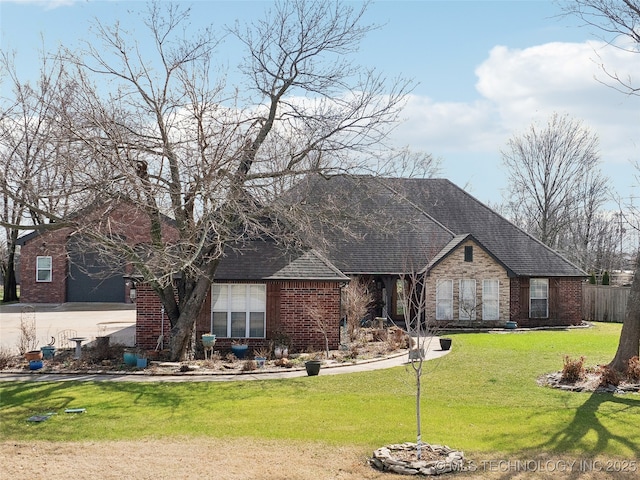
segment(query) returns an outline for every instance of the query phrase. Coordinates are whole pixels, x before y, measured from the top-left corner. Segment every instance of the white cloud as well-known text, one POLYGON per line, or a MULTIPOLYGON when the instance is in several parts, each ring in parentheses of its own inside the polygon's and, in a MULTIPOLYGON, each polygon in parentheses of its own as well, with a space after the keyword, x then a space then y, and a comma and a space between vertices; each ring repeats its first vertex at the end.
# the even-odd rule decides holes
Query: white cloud
POLYGON ((77 0, 0 0, 0 2, 22 4, 26 5, 28 4, 32 5, 41 6, 45 8, 46 10, 50 10, 61 7, 70 6, 77 2, 77 0))
POLYGON ((496 171, 500 166, 500 150, 504 148, 508 138, 525 130, 534 122, 545 123, 553 112, 565 113, 580 121, 599 137, 604 173, 613 177, 614 188, 628 188, 629 160, 638 158, 640 143, 640 97, 627 95, 606 86, 602 82, 613 83, 602 68, 603 64, 609 73, 615 73, 626 80, 630 77, 636 86, 640 86, 640 53, 633 53, 597 42, 578 43, 550 43, 523 49, 513 49, 503 46, 496 46, 476 69, 478 99, 467 103, 438 102, 429 97, 411 96, 405 111, 407 121, 397 129, 395 137, 399 144, 406 144, 417 150, 424 150, 444 159, 451 159, 449 173, 453 178, 463 168, 468 178, 486 178, 487 171, 496 171))

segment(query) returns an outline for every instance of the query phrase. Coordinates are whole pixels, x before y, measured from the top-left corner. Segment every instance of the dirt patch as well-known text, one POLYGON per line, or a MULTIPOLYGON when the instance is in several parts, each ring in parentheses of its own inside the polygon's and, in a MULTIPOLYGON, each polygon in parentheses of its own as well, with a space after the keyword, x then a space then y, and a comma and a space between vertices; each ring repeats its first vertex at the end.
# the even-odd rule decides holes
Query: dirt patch
MULTIPOLYGON (((265 442, 248 439, 179 438, 175 439, 149 439, 133 441, 104 442, 54 443, 38 441, 0 442, 0 469, 4 478, 62 479, 97 478, 106 480, 127 478, 144 479, 200 479, 245 480, 249 478, 259 478, 263 480, 306 480, 315 478, 345 480, 407 480, 407 476, 380 472, 367 465, 367 458, 372 452, 361 446, 332 446, 311 442, 269 441, 265 442)), ((621 461, 604 458, 589 459, 543 455, 527 460, 477 455, 466 455, 475 470, 448 475, 443 478, 503 480, 540 479, 566 480, 573 479, 589 480, 604 479, 629 480, 637 478, 639 467, 631 467, 621 461)))

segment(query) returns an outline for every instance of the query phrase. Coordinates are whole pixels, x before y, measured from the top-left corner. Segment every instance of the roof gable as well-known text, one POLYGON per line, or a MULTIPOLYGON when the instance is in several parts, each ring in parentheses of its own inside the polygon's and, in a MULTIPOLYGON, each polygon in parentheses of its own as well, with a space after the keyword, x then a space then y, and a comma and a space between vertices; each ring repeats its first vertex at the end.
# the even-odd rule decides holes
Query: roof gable
POLYGON ((350 279, 317 252, 311 249, 288 249, 269 240, 254 240, 239 244, 232 248, 228 248, 215 273, 215 280, 305 280, 346 281, 350 279))
POLYGON ((586 276, 584 271, 446 179, 415 179, 362 176, 336 176, 327 179, 318 177, 307 182, 305 199, 312 209, 328 198, 340 200, 351 215, 345 221, 357 223, 351 226, 357 235, 346 235, 338 229, 328 232, 329 240, 324 250, 327 257, 345 273, 397 273, 424 268, 437 257, 446 254, 446 249, 459 236, 469 235, 513 275, 520 276, 586 276), (372 219, 377 215, 380 220, 378 230, 375 222, 357 224, 358 218, 372 219), (408 269, 406 265, 418 267, 408 269))

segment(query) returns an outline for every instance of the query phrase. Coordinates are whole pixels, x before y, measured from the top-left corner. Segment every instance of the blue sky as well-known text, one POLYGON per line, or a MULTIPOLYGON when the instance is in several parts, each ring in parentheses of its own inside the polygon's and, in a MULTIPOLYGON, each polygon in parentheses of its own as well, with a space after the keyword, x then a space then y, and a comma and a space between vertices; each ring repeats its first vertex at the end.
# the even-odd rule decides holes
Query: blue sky
MULTIPOLYGON (((357 63, 378 68, 391 77, 398 75, 411 78, 418 83, 404 112, 404 122, 394 131, 394 142, 430 153, 442 160, 442 174, 484 202, 498 203, 507 184, 500 153, 511 136, 522 132, 534 122, 544 123, 553 112, 566 113, 578 120, 599 136, 603 173, 611 178, 613 189, 624 197, 635 196, 634 204, 640 202, 639 187, 633 188, 631 160, 638 160, 640 136, 640 98, 623 95, 601 84, 606 77, 599 63, 623 76, 631 75, 640 84, 640 54, 629 54, 600 42, 597 31, 581 27, 575 18, 560 17, 559 5, 550 1, 430 1, 426 0, 374 2, 365 19, 384 26, 369 35, 354 58, 357 63)), ((126 24, 136 17, 130 12, 145 7, 141 1, 0 0, 1 49, 16 51, 21 75, 33 75, 40 49, 51 50, 61 43, 71 47, 86 38, 90 22, 96 17, 107 24, 117 19, 126 24)), ((269 1, 221 1, 197 0, 189 3, 193 5, 193 24, 221 25, 259 17, 269 1)))

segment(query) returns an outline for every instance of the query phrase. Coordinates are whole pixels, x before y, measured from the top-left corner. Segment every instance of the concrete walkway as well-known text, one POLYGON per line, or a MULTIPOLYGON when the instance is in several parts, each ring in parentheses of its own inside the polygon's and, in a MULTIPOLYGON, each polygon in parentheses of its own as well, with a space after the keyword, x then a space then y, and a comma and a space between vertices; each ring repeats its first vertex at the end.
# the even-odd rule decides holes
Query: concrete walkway
MULTIPOLYGON (((0 373, 0 381, 33 381, 44 382, 67 381, 103 381, 126 382, 214 382, 283 379, 308 376, 304 368, 284 369, 276 371, 268 371, 263 373, 258 371, 246 372, 235 374, 222 374, 218 373, 200 374, 191 372, 174 375, 154 375, 141 371, 128 373, 100 374, 64 374, 31 372, 19 373, 0 373)), ((321 368, 320 376, 364 372, 401 366, 411 368, 407 350, 403 353, 378 360, 370 360, 347 364, 326 365, 321 368)), ((451 350, 441 350, 437 337, 430 337, 424 342, 425 360, 430 361, 448 354, 451 350)))

